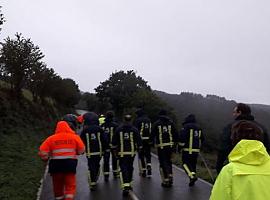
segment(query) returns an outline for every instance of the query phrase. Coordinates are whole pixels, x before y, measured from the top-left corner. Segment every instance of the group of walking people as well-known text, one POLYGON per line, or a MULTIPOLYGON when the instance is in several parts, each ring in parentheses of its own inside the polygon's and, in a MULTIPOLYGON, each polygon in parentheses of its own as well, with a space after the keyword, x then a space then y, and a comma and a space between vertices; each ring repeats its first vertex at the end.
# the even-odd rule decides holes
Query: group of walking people
MULTIPOLYGON (((54 189, 55 199, 62 199, 69 200, 74 199, 76 188, 76 182, 75 177, 77 162, 76 156, 85 153, 88 163, 88 171, 89 187, 93 192, 96 188, 98 179, 102 168, 105 182, 109 181, 110 173, 110 159, 112 162, 112 174, 114 178, 120 178, 121 186, 125 197, 132 188, 133 165, 136 154, 138 155, 139 171, 140 176, 145 177, 151 177, 152 173, 151 156, 151 148, 156 147, 158 156, 162 187, 171 187, 173 184, 172 157, 173 153, 182 152, 182 162, 183 168, 190 179, 189 186, 193 186, 197 180, 196 169, 197 160, 204 137, 201 129, 197 123, 195 115, 191 114, 187 116, 182 124, 182 129, 178 132, 174 122, 169 118, 166 110, 160 110, 158 118, 153 124, 143 109, 136 110, 136 118, 132 121, 132 115, 128 114, 124 115, 122 124, 116 122, 113 111, 108 111, 105 116, 99 116, 93 112, 88 112, 81 116, 77 117, 71 114, 65 115, 62 120, 57 123, 55 134, 46 139, 40 147, 39 154, 43 160, 47 161, 49 158, 49 171, 52 176, 54 189), (80 132, 80 136, 76 134, 77 122, 82 123, 82 129, 80 132), (103 167, 100 166, 100 162, 103 157, 103 167)), ((266 187, 270 181, 270 158, 267 152, 269 149, 269 142, 266 129, 253 119, 249 105, 238 103, 234 109, 233 114, 235 121, 226 126, 220 138, 221 142, 219 146, 219 150, 216 168, 219 174, 213 188, 210 199, 214 200, 219 199, 270 199, 270 195, 266 187), (223 167, 225 161, 228 156, 229 164, 223 167)))
POLYGON ((40 147, 40 155, 42 159, 46 161, 50 158, 49 167, 49 171, 53 177, 54 187, 54 191, 56 199, 73 199, 76 187, 74 175, 71 180, 67 174, 75 174, 77 165, 76 154, 80 154, 85 153, 88 161, 88 171, 89 187, 93 192, 96 188, 98 179, 100 174, 101 167, 105 182, 109 181, 110 171, 110 159, 112 162, 112 173, 114 178, 120 178, 123 195, 127 195, 132 188, 133 165, 136 154, 138 155, 139 175, 143 177, 151 177, 152 173, 151 156, 151 148, 156 147, 160 165, 161 187, 171 187, 173 183, 172 160, 172 155, 178 151, 183 151, 183 166, 190 179, 189 185, 192 187, 197 179, 196 174, 196 167, 197 157, 203 137, 201 130, 197 124, 194 114, 187 116, 183 124, 182 130, 178 133, 174 123, 168 116, 166 110, 160 110, 157 122, 152 123, 146 112, 142 109, 136 110, 136 117, 133 121, 131 113, 124 115, 122 124, 116 122, 113 111, 108 111, 105 116, 99 116, 93 112, 89 112, 77 117, 71 114, 64 115, 63 120, 57 123, 65 126, 60 135, 58 128, 55 132, 55 134, 46 139, 40 147), (80 132, 80 136, 75 133, 78 122, 82 123, 82 129, 80 132), (59 175, 65 177, 66 182, 58 182, 55 177, 59 175), (51 156, 51 152, 57 152, 60 157, 51 156), (70 133, 67 138, 59 138, 66 133, 70 133), (72 170, 65 166, 70 165, 73 161, 72 170), (103 157, 103 167, 100 166, 100 162, 103 157), (64 186, 62 184, 69 184, 64 186))

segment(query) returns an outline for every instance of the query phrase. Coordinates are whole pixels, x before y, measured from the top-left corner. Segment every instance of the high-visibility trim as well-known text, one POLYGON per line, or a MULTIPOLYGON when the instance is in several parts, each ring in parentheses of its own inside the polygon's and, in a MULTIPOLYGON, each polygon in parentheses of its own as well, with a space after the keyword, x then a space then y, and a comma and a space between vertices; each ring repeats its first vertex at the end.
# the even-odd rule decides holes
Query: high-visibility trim
POLYGON ((146 165, 151 167, 151 163, 146 163, 148 164, 146 165))
POLYGON ((183 166, 185 170, 190 178, 194 178, 193 174, 192 173, 188 167, 187 164, 183 164, 183 166))
POLYGON ((120 155, 122 157, 125 155, 133 155, 134 157, 134 152, 130 152, 132 151, 128 152, 119 152, 118 155, 120 155))
POLYGON ((123 176, 121 170, 120 173, 120 182, 122 190, 123 188, 123 184, 124 184, 123 180, 123 176))
POLYGON ((201 146, 201 130, 199 130, 199 149, 201 146))
POLYGON ((157 144, 156 146, 161 148, 162 149, 164 148, 162 147, 169 146, 173 146, 173 142, 171 142, 167 143, 157 144))
POLYGON ((123 133, 121 130, 120 135, 120 150, 119 154, 122 158, 123 156, 123 154, 122 154, 124 150, 124 144, 123 137, 123 133))
POLYGON ((199 153, 200 152, 200 149, 189 149, 189 148, 183 148, 183 151, 188 151, 189 152, 189 154, 192 154, 192 152, 196 152, 199 153), (191 152, 191 153, 190 153, 191 152))
POLYGON ((173 139, 171 129, 171 125, 169 125, 168 128, 169 137, 171 144, 173 141, 173 139))
POLYGON ((50 158, 55 159, 75 159, 78 157, 75 155, 68 155, 66 156, 53 156, 50 158))
POLYGON ((163 169, 161 168, 159 168, 160 172, 160 174, 162 182, 164 182, 164 176, 163 169))
POLYGON ((140 134, 142 137, 144 128, 144 123, 141 124, 140 134))
POLYGON ((91 181, 90 186, 94 186, 98 183, 95 182, 92 182, 91 181))
POLYGON ((56 199, 54 200, 62 200, 66 197, 64 196, 59 196, 54 198, 56 199))
POLYGON ((159 134, 159 143, 158 146, 159 144, 162 150, 163 148, 163 144, 162 146, 163 142, 162 135, 162 131, 161 126, 158 126, 159 134))
POLYGON ((122 187, 130 187, 131 185, 131 183, 124 183, 123 182, 122 187))
POLYGON ((74 198, 74 194, 65 194, 65 198, 72 198, 73 199, 74 198))
POLYGON ((178 142, 179 146, 184 146, 186 144, 184 143, 179 142, 179 144, 178 142))
POLYGON ((86 137, 87 149, 86 155, 89 155, 90 157, 90 144, 89 137, 89 133, 86 133, 86 137))
POLYGON ((130 133, 130 137, 131 149, 132 155, 136 154, 135 153, 134 141, 133 132, 130 133))
POLYGON ((151 137, 142 137, 141 136, 142 140, 147 140, 151 137))
POLYGON ((86 156, 91 157, 89 156, 96 155, 101 155, 101 153, 99 152, 93 152, 91 153, 86 153, 86 156))
POLYGON ((60 149, 56 149, 51 152, 54 153, 60 153, 73 152, 75 153, 76 152, 75 148, 62 148, 60 149))
POLYGON ((99 132, 97 133, 98 137, 98 139, 99 145, 100 153, 101 155, 103 150, 102 149, 101 137, 101 133, 99 132))
POLYGON ((90 185, 92 181, 91 178, 91 173, 92 172, 88 171, 88 181, 89 185, 90 185))
POLYGON ((152 129, 152 125, 153 124, 149 123, 150 128, 149 131, 149 132, 151 136, 152 129))
POLYGON ((104 175, 109 175, 109 172, 103 172, 104 175))
POLYGON ((193 129, 190 129, 189 136, 190 136, 189 139, 189 154, 192 154, 192 150, 193 140, 193 129))

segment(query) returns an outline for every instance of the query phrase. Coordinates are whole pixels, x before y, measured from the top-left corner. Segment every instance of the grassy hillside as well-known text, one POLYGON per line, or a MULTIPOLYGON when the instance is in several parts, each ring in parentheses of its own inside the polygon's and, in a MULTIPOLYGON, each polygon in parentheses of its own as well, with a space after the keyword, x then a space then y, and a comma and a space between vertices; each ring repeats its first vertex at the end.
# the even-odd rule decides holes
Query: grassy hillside
POLYGON ((23 98, 19 101, 16 101, 8 96, 8 90, 2 87, 0 90, 0 122, 1 126, 0 133, 0 192, 0 200, 31 200, 36 198, 36 194, 39 187, 39 181, 44 172, 44 168, 43 164, 37 155, 39 144, 40 146, 41 141, 51 133, 53 128, 55 119, 57 118, 56 113, 54 108, 48 104, 45 108, 40 105, 32 103, 28 98, 23 98))

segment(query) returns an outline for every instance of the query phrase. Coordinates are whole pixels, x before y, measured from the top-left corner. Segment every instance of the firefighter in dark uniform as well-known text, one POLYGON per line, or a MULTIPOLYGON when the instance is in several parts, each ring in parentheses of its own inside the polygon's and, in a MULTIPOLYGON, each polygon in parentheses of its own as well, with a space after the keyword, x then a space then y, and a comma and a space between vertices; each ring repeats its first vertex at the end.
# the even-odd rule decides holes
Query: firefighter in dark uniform
POLYGON ((172 160, 171 162, 172 153, 175 151, 178 140, 178 135, 174 124, 171 119, 167 116, 167 114, 166 110, 161 110, 159 114, 159 119, 154 123, 151 136, 154 143, 157 148, 159 161, 160 165, 160 171, 162 182, 161 186, 166 187, 171 187, 173 183, 172 160))
POLYGON ((151 144, 152 146, 150 135, 151 137, 151 121, 144 111, 145 110, 140 109, 136 111, 137 117, 134 122, 135 127, 138 129, 142 139, 143 145, 143 150, 142 148, 141 154, 138 158, 139 167, 140 175, 143 177, 150 176, 152 175, 151 164, 151 144), (146 173, 147 170, 147 175, 146 173))
POLYGON ((183 150, 182 151, 182 159, 183 167, 188 176, 189 176, 190 180, 189 186, 193 186, 195 183, 197 179, 196 172, 196 167, 198 155, 200 151, 201 143, 203 142, 204 138, 201 129, 196 122, 196 120, 195 115, 191 114, 186 117, 184 122, 182 123, 183 127, 180 132, 179 137, 179 151, 183 150))
POLYGON ((91 190, 95 190, 100 171, 100 161, 104 151, 108 150, 109 148, 108 141, 107 143, 106 137, 103 130, 99 125, 98 115, 97 115, 93 112, 88 112, 83 115, 84 121, 84 125, 83 129, 81 133, 81 138, 85 145, 86 149, 86 156, 88 160, 88 166, 89 172, 88 176, 89 180, 89 185, 91 190))
POLYGON ((119 163, 117 158, 115 154, 113 154, 113 152, 111 148, 112 146, 112 139, 118 126, 118 125, 114 120, 114 114, 112 111, 108 111, 106 114, 105 122, 103 123, 101 127, 102 127, 107 138, 107 141, 109 141, 110 150, 109 148, 107 152, 106 150, 104 153, 103 162, 103 170, 105 181, 107 182, 109 177, 110 167, 110 154, 112 154, 112 164, 113 174, 116 179, 119 175, 119 163))
POLYGON ((131 181, 132 183, 133 169, 133 164, 136 153, 136 150, 140 151, 142 148, 142 141, 138 131, 132 124, 131 121, 132 118, 131 115, 125 115, 124 118, 124 123, 118 128, 117 129, 112 141, 112 147, 116 155, 118 155, 120 167, 120 175, 121 187, 123 190, 123 194, 124 196, 128 195, 130 189, 131 190, 132 190, 131 181))

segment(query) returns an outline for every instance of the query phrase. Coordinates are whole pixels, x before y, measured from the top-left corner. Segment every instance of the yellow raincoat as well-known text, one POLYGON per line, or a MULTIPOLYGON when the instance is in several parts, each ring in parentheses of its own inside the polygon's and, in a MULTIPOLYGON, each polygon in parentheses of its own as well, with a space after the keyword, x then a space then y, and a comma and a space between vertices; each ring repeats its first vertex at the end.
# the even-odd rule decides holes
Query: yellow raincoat
POLYGON ((223 167, 223 168, 216 180, 211 193, 210 200, 270 200, 270 157, 267 152, 264 146, 260 141, 252 140, 241 140, 234 148, 231 152, 228 157, 230 163, 223 167))

